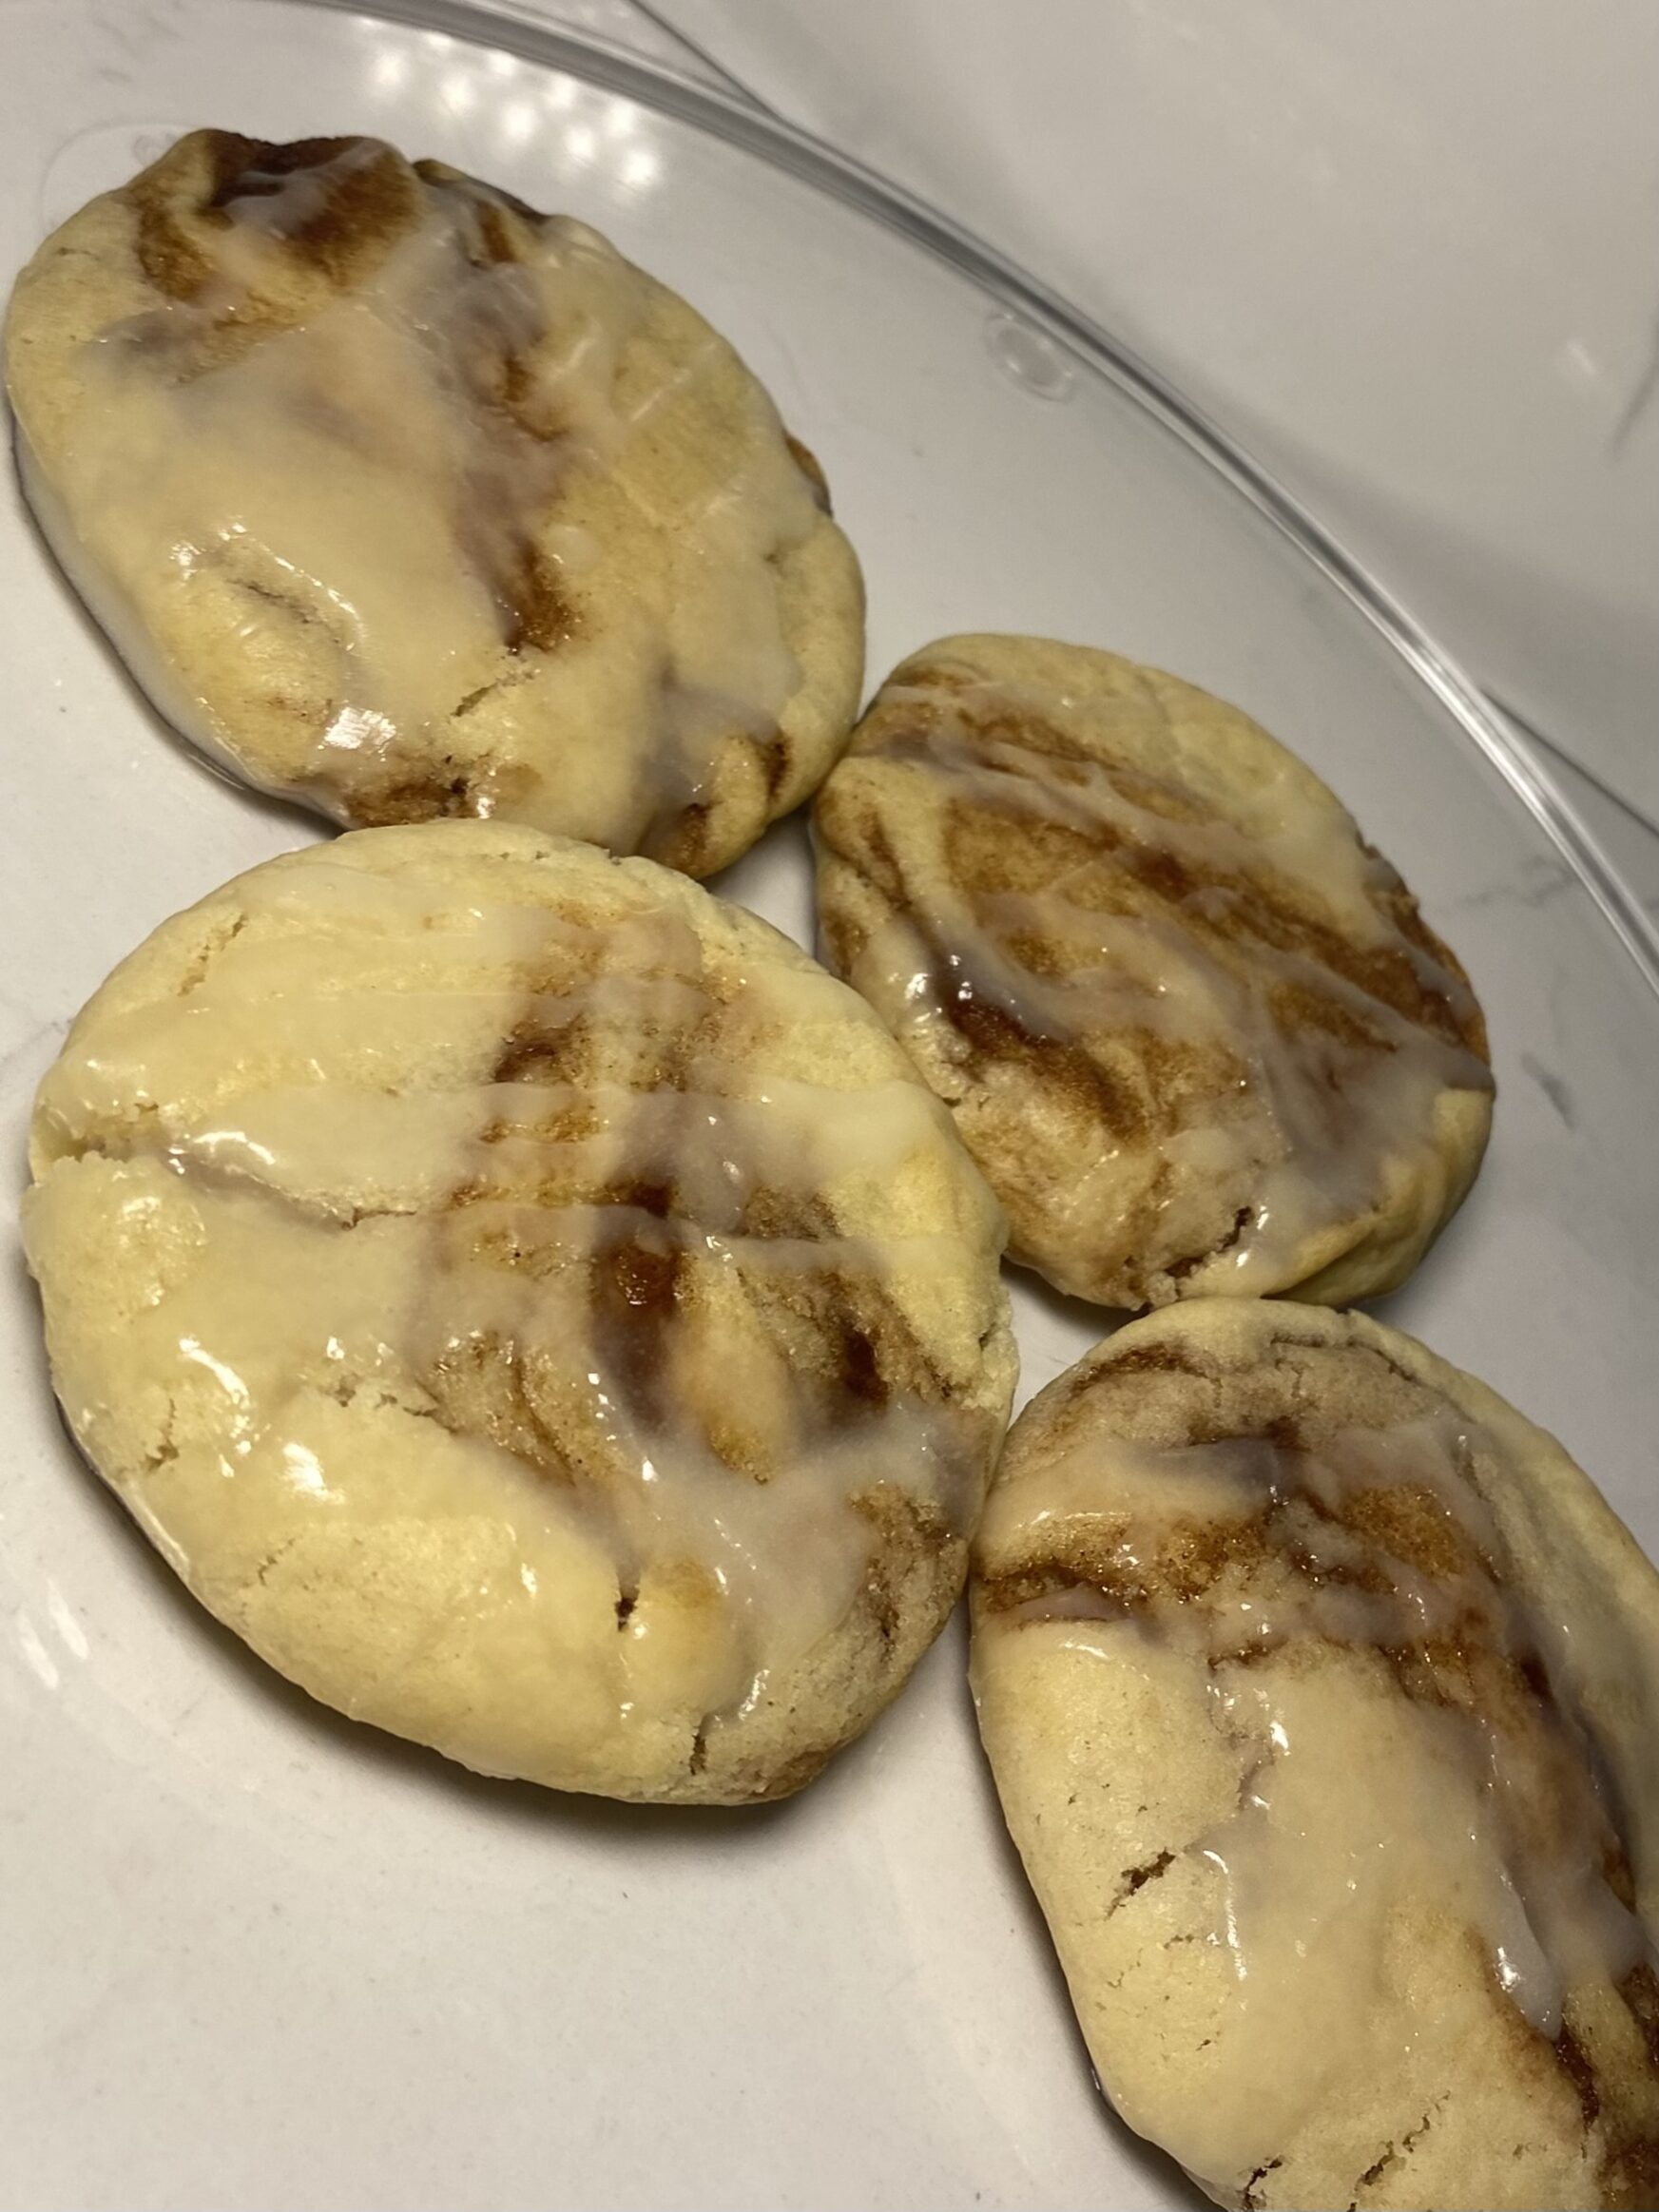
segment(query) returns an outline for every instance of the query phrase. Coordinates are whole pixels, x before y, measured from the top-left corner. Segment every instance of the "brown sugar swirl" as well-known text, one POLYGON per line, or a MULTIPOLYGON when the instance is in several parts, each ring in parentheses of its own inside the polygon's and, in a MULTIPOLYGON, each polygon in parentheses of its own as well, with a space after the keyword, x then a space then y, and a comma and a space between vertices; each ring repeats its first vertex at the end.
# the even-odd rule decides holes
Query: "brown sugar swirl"
POLYGON ((872 1002, 943 1101, 1011 1216, 1011 1250, 1071 1294, 1130 1308, 1198 1295, 1297 1294, 1331 1302, 1393 1287, 1409 1272, 1473 1181, 1490 1126, 1492 1087, 1482 1015, 1456 959, 1424 924, 1411 894, 1322 782, 1240 712, 1177 680, 1101 652, 1027 638, 954 638, 923 649, 885 683, 815 808, 821 926, 830 962, 872 1002))
POLYGON ((861 681, 861 595, 856 561, 829 514, 822 473, 730 347, 689 308, 579 221, 543 215, 507 192, 364 136, 273 144, 213 130, 192 132, 123 189, 93 202, 46 242, 18 281, 7 324, 8 369, 26 492, 60 561, 160 711, 220 763, 351 826, 498 814, 710 874, 812 789, 846 739, 861 681))
POLYGON ((372 831, 267 864, 162 930, 93 999, 39 1095, 27 1232, 60 1395, 80 1443, 205 1605, 314 1695, 487 1771, 621 1796, 729 1802, 795 1789, 894 1696, 954 1604, 1013 1382, 995 1207, 936 1104, 857 998, 764 925, 662 870, 496 824, 372 831))
POLYGON ((974 1676, 983 1731, 1009 1819, 1051 1924, 1103 2083, 1129 2123, 1166 2145, 1223 2204, 1651 2206, 1659 2190, 1659 1838, 1652 1751, 1659 1708, 1659 1578, 1561 1449, 1468 1377, 1363 1318, 1216 1299, 1134 1324, 1040 1396, 1014 1430, 976 1543, 974 1676))

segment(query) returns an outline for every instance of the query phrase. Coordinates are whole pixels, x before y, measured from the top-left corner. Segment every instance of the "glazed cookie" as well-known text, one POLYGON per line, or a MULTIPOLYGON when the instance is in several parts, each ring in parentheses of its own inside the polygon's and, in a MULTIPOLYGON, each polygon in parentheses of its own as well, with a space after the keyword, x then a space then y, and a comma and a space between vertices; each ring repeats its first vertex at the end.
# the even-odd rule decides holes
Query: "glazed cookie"
POLYGON ((1010 1825, 1050 1925, 1101 2081, 1127 2122, 1171 2152, 1221 2204, 1248 2207, 1637 2207, 1659 2203, 1659 1994, 1651 1946, 1659 1899, 1659 1578, 1588 1479, 1556 1445, 1477 1382, 1370 1319, 1265 1301, 1200 1301, 1131 1324, 1039 1395, 1012 1433, 975 1548, 973 1668, 982 1733, 1010 1825))
POLYGON ((280 1671, 326 1702, 490 1773, 624 1798, 732 1803, 795 1790, 891 1700, 953 1607, 1014 1375, 994 1203, 940 1110, 866 1007, 772 928, 662 868, 504 824, 453 823, 364 832, 268 862, 163 926, 93 996, 39 1091, 25 1227, 57 1392, 82 1449, 200 1600, 280 1671))
POLYGON ((351 826, 499 815, 708 875, 812 791, 846 741, 862 682, 862 583, 814 457, 786 435, 765 391, 701 316, 579 221, 548 216, 453 169, 357 136, 277 144, 200 129, 124 187, 93 201, 48 239, 16 282, 7 328, 7 367, 25 490, 48 543, 158 710, 223 766, 351 826))
POLYGON ((1487 1142, 1493 1100, 1483 1020, 1461 968, 1422 921, 1411 894, 1321 780, 1241 712, 1171 677, 1090 649, 1012 636, 943 639, 899 666, 878 694, 816 805, 821 929, 830 962, 872 1002, 943 1101, 1010 1214, 1012 1252, 1070 1294, 1129 1309, 1203 1294, 1294 1295, 1331 1304, 1388 1290, 1403 1280, 1467 1192, 1487 1142))

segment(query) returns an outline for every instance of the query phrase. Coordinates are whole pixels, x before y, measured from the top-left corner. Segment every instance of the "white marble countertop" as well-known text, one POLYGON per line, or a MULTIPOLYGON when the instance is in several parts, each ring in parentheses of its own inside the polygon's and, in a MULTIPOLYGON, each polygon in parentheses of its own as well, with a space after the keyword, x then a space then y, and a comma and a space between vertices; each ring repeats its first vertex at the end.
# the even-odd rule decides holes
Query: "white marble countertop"
POLYGON ((1167 373, 1327 524, 1513 718, 1642 905, 1659 925, 1659 324, 1653 283, 1659 232, 1646 87, 1659 79, 1659 18, 1644 0, 1617 0, 1571 20, 1540 0, 1476 0, 1452 12, 1421 0, 1364 20, 1300 0, 1184 0, 1176 7, 1045 0, 1040 26, 992 0, 839 0, 832 14, 795 0, 516 0, 518 5, 753 99, 919 193, 1045 278, 1167 373))
POLYGON ((1050 281, 1163 370, 1306 502, 1498 699, 1659 825, 1659 220, 1650 112, 1659 71, 1659 15, 1642 0, 1566 11, 1537 0, 1407 0, 1383 10, 1331 10, 1320 0, 1048 0, 1035 11, 984 0, 840 0, 832 12, 798 0, 657 0, 652 25, 669 24, 761 99, 928 197, 1050 281))
POLYGON ((1659 19, 1643 0, 1613 0, 1589 16, 1486 0, 1449 12, 1423 0, 1364 19, 1301 0, 1189 0, 1171 8, 1047 0, 1034 39, 1030 15, 983 0, 841 0, 831 15, 800 0, 539 1, 543 8, 691 73, 717 77, 917 191, 1045 277, 1173 377, 1333 529, 1523 728, 1634 894, 1659 922, 1659 331, 1652 279, 1658 235, 1646 88, 1659 76, 1659 19))

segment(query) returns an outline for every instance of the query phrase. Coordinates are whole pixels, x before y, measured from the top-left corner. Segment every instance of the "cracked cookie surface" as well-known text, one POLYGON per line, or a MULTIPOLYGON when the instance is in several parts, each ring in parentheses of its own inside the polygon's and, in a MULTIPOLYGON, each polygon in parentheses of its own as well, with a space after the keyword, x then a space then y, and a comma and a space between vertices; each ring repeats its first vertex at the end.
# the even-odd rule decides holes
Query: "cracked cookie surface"
POLYGON ((160 712, 222 766, 354 827, 470 815, 504 817, 712 875, 812 790, 846 741, 862 682, 862 584, 815 459, 784 433, 769 397, 723 337, 596 233, 448 167, 358 136, 274 144, 207 129, 191 133, 127 185, 92 202, 48 240, 17 280, 7 324, 7 371, 25 491, 58 559, 160 712))
POLYGON ((25 1226, 58 1393, 80 1446, 202 1602, 284 1673, 325 1702, 488 1772, 626 1798, 741 1802, 798 1788, 894 1696, 953 1606, 1013 1382, 997 1208, 941 1112, 864 1005, 768 926, 666 870, 507 825, 457 823, 363 832, 267 863, 162 927, 88 1002, 39 1092, 25 1226))
POLYGON ((1216 1298, 1134 1322, 1038 1395, 1012 1432, 974 1548, 973 1669, 981 1727, 1007 1818, 1050 1926, 1100 2079, 1126 2121, 1173 2154, 1220 2203, 1254 2207, 1636 2207, 1659 2202, 1659 1811, 1650 1755, 1659 1710, 1659 1579, 1592 1486, 1557 1445, 1473 1379, 1367 1318, 1283 1304, 1216 1298))
POLYGON ((1106 653, 1028 637, 941 639, 898 666, 878 693, 814 807, 825 955, 876 1007, 942 1100, 1010 1214, 1012 1252, 1067 1293, 1129 1309, 1198 1295, 1296 1295, 1335 1304, 1402 1281, 1469 1189, 1488 1138, 1493 1091, 1482 1016, 1457 960, 1423 923, 1413 896, 1319 778, 1238 710, 1171 677, 1106 653))

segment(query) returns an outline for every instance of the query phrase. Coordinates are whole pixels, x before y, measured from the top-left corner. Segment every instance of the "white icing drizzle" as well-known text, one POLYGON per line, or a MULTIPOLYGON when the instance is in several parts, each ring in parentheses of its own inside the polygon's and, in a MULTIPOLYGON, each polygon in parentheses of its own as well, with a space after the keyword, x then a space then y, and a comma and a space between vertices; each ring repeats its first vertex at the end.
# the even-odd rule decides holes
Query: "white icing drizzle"
POLYGON ((1557 2037, 1570 1991, 1620 1981, 1651 1952, 1643 1927, 1609 1884, 1609 1868, 1624 1852, 1593 1741, 1552 1663, 1564 1630, 1543 1620, 1512 1579, 1501 1536, 1467 1472, 1474 1457, 1499 1449, 1482 1431, 1449 1411, 1386 1429, 1349 1429, 1308 1450, 1247 1438, 1166 1450, 1082 1438, 1045 1472, 1035 1507, 1019 1482, 993 1491, 979 1541, 989 1558, 1031 1558, 1034 1592, 986 1621, 991 1635, 1051 1624, 1067 1646, 1135 1669, 1173 1654, 1205 1672, 1214 1729, 1246 1760, 1236 1811, 1174 1856, 1212 1870, 1213 1920, 1202 1939, 1225 1953, 1230 1985, 1212 2036, 1223 2056, 1167 2147, 1197 2175, 1244 2173, 1288 2139, 1366 2044, 1368 2068, 1402 2067, 1417 2029, 1411 2000, 1391 1978, 1399 1929, 1448 1917, 1479 1939, 1497 1985, 1542 2036, 1557 2037))
POLYGON ((94 1457, 160 1392, 171 1407, 135 1506, 174 1564, 212 1601, 243 1558, 327 1522, 358 1530, 371 1578, 455 1526, 488 1537, 458 1547, 453 1629, 524 1669, 529 1697, 567 1644, 574 1732, 722 1722, 840 1626, 879 1571, 888 1506, 933 1548, 973 1525, 994 1437, 987 1417, 955 1401, 975 1375, 941 1373, 906 1313, 920 1285, 959 1285, 966 1255, 948 1205, 917 1229, 841 1230, 836 1217, 880 1221, 880 1194, 951 1143, 939 1107, 911 1080, 847 1088, 786 1072, 803 1032, 846 1020, 844 993, 821 973, 710 963, 695 931, 666 906, 587 919, 429 876, 392 881, 314 854, 239 886, 244 920, 182 996, 101 1013, 45 1080, 35 1125, 52 1167, 29 1200, 30 1244, 49 1273, 53 1195, 85 1171, 113 1178, 107 1237, 143 1242, 157 1272, 156 1295, 98 1350, 91 1388, 58 1370, 70 1422, 94 1457))
POLYGON ((1006 680, 991 681, 947 663, 948 689, 925 672, 888 683, 862 729, 858 753, 925 772, 944 811, 965 808, 1006 824, 1011 852, 1051 829, 1065 833, 1066 858, 1021 868, 1021 889, 965 885, 943 859, 920 872, 855 962, 855 980, 907 1031, 951 1059, 988 1060, 1034 1045, 1041 1057, 1088 1051, 1099 1069, 1103 1147, 1052 1200, 1056 1221, 1090 1225, 1088 1236, 1136 1278, 1178 1277, 1210 1250, 1182 1248, 1193 1187, 1226 1194, 1239 1217, 1221 1243, 1237 1289, 1261 1294, 1296 1279, 1287 1268, 1310 1236, 1378 1202, 1389 1164, 1432 1147, 1436 1103, 1447 1088, 1491 1090, 1489 1068, 1461 1039, 1476 1013, 1468 984, 1399 929, 1384 904, 1399 880, 1335 802, 1284 779, 1250 798, 1262 825, 1248 836, 1204 798, 1173 742, 1162 770, 1146 765, 1146 728, 1161 712, 1153 696, 1124 698, 1125 760, 1114 764, 1065 735, 1070 713, 1097 746, 1102 706, 1006 680), (1392 971, 1393 992, 1419 989, 1436 1013, 1424 1021, 1330 964, 1331 947, 1392 971), (1151 1144, 1177 1172, 1144 1220, 1139 1183, 1126 1213, 1124 1160, 1151 1144), (1322 905, 1330 923, 1325 948, 1301 923, 1322 905), (1125 1077, 1123 1047, 1145 1065, 1125 1077), (1108 874, 1123 896, 1102 895, 1108 874))
POLYGON ((801 677, 785 632, 774 560, 813 529, 815 498, 762 391, 711 400, 712 380, 732 376, 730 350, 711 332, 675 355, 653 320, 665 295, 596 233, 573 220, 537 217, 464 177, 411 170, 376 140, 351 140, 311 165, 271 175, 251 164, 218 200, 207 279, 95 336, 75 360, 84 390, 71 434, 45 461, 22 425, 20 459, 30 502, 67 570, 161 712, 220 762, 350 822, 501 813, 636 850, 706 798, 720 748, 736 735, 766 750, 801 677), (327 282, 302 241, 337 202, 349 227, 353 188, 392 166, 416 205, 376 264, 327 282), (707 456, 665 470, 651 454, 666 437, 706 436, 707 456), (597 721, 610 734, 570 773, 553 758, 597 721), (260 301, 301 280, 316 296, 274 320, 260 301), (251 740, 237 704, 250 684, 269 713, 251 740))

